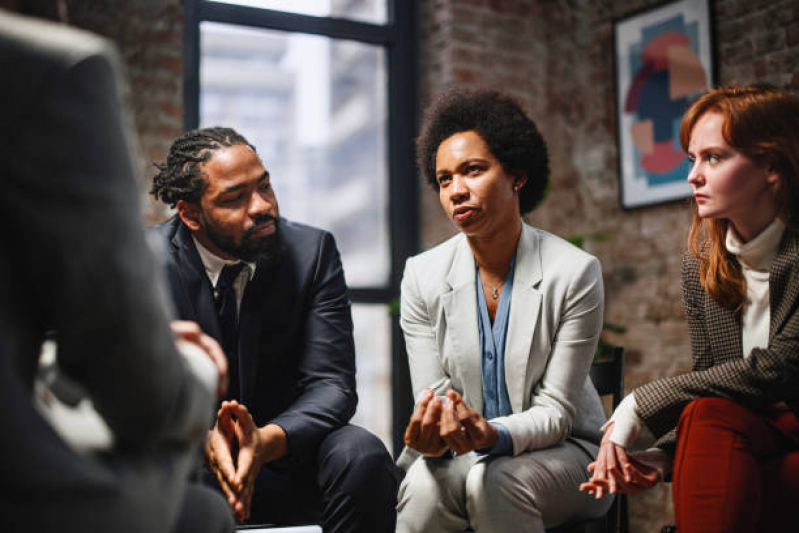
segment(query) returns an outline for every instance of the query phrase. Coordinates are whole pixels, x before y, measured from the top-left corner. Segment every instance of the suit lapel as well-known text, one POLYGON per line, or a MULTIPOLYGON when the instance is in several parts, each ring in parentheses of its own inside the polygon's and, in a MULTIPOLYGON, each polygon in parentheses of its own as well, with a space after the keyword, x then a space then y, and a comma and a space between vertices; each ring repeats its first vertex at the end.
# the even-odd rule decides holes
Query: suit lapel
POLYGON ((221 339, 221 332, 219 326, 217 312, 215 306, 212 287, 188 229, 185 225, 180 222, 172 240, 174 251, 177 255, 176 267, 181 284, 185 289, 185 293, 191 313, 191 317, 198 322, 202 329, 216 339, 221 339))
POLYGON ((799 255, 799 238, 790 228, 786 228, 784 235, 777 253, 773 261, 769 279, 770 308, 771 312, 770 320, 769 343, 773 340, 774 335, 782 328, 790 316, 795 303, 799 297, 799 285, 796 281, 794 269, 799 255))
POLYGON ((478 325, 474 257, 465 238, 459 242, 450 271, 446 278, 447 287, 441 299, 447 331, 446 336, 449 342, 453 359, 452 368, 458 369, 461 375, 464 397, 468 404, 480 413, 483 408, 483 400, 480 346, 478 325))
POLYGON ((532 341, 539 315, 542 297, 536 288, 542 277, 543 268, 538 236, 532 228, 523 223, 517 251, 510 313, 504 358, 506 382, 513 411, 518 413, 524 410, 526 374, 531 354, 532 341))

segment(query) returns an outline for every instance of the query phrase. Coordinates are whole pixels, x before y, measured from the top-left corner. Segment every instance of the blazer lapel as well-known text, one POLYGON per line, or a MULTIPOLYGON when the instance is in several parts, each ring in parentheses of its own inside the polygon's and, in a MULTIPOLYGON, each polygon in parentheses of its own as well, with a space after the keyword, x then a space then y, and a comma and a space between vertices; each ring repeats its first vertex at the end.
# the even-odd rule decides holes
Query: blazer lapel
POLYGON ((450 345, 453 360, 451 366, 461 377, 464 398, 467 404, 479 412, 483 410, 481 359, 477 312, 475 260, 465 238, 459 242, 450 271, 445 280, 447 290, 440 296, 447 330, 446 337, 450 345))
POLYGON ((212 287, 188 229, 181 222, 172 240, 178 259, 176 263, 178 274, 185 292, 192 315, 204 331, 216 339, 221 339, 221 332, 219 326, 217 312, 215 306, 212 287))
POLYGON ((543 267, 538 235, 528 226, 522 223, 522 231, 517 249, 513 288, 504 359, 506 382, 513 412, 517 413, 524 410, 526 376, 529 359, 538 354, 531 354, 533 336, 539 316, 542 298, 536 287, 542 279, 543 267))
POLYGON ((790 316, 795 303, 799 297, 799 283, 795 282, 795 267, 799 254, 799 236, 787 227, 773 262, 769 278, 770 307, 771 313, 770 320, 769 343, 773 340, 774 335, 782 328, 790 316))

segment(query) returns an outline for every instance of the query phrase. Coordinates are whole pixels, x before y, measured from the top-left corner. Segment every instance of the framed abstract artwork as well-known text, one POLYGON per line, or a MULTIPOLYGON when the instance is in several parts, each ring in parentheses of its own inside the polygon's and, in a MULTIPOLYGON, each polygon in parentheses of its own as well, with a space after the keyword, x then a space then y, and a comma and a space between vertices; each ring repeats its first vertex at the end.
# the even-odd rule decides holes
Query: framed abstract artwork
POLYGON ((689 169, 688 162, 680 146, 678 135, 680 121, 687 107, 714 84, 712 28, 709 0, 680 0, 628 16, 614 22, 618 148, 620 176, 620 197, 622 208, 629 209, 677 200, 691 195, 691 189, 686 180, 689 169))

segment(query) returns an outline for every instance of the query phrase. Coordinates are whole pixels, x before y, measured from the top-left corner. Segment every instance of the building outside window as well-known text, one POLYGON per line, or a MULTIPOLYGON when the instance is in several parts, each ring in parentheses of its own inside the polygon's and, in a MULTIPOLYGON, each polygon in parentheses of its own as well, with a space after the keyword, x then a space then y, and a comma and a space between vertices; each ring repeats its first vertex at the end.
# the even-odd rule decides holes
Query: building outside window
POLYGON ((229 126, 238 130, 256 147, 273 180, 282 215, 290 219, 326 229, 336 237, 353 303, 359 406, 353 422, 374 432, 396 453, 412 403, 403 346, 394 313, 404 258, 416 251, 416 174, 413 166, 414 100, 411 3, 386 0, 191 0, 187 5, 186 36, 186 127, 229 126))

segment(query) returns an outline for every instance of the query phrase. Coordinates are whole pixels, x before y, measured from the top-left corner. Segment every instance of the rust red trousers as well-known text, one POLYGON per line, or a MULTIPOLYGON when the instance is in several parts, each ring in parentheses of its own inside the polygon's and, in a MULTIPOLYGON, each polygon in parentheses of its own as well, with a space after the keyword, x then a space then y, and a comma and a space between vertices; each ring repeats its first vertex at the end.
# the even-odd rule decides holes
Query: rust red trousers
POLYGON ((674 463, 673 490, 678 533, 799 532, 799 420, 788 411, 767 415, 757 414, 732 401, 719 398, 703 398, 689 404, 681 416, 678 428, 678 443, 674 463))

